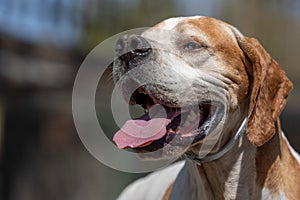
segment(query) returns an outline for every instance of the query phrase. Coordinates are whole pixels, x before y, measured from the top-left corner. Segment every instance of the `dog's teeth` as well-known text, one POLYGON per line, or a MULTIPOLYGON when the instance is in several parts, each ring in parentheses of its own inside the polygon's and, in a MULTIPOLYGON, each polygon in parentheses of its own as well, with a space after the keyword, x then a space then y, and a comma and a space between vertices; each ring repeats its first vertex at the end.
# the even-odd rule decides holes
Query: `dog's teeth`
POLYGON ((168 129, 167 134, 172 133, 176 133, 172 130, 174 129, 169 128, 171 129, 168 129))

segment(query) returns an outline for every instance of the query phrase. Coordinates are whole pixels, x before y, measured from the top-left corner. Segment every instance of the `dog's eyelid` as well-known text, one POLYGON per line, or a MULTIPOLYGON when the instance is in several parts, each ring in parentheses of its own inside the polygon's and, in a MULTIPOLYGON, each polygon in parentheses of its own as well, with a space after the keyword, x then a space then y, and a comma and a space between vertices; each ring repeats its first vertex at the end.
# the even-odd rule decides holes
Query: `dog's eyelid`
POLYGON ((206 48, 207 46, 196 41, 188 41, 190 42, 186 42, 183 46, 183 49, 186 50, 197 50, 202 48, 206 48))

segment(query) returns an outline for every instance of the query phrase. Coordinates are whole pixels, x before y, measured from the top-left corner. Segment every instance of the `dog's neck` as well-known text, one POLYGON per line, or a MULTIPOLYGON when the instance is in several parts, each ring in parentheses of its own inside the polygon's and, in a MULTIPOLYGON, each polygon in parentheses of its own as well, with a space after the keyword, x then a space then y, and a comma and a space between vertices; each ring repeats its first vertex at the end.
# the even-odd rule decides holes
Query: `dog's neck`
POLYGON ((255 194, 256 186, 256 180, 255 159, 256 149, 253 145, 249 143, 244 135, 240 140, 229 152, 219 159, 211 162, 200 165, 193 163, 197 168, 201 181, 205 187, 204 191, 199 193, 200 196, 199 199, 239 199, 239 194, 243 195, 242 197, 248 196, 250 200, 255 198, 251 197, 255 194))
MULTIPOLYGON (((172 196, 183 199, 188 197, 190 199, 238 199, 239 193, 244 195, 248 193, 249 199, 255 194, 256 184, 256 172, 255 165, 256 147, 248 141, 244 134, 227 153, 217 160, 201 164, 195 162, 188 159, 184 168, 179 175, 185 178, 180 178, 181 182, 186 182, 183 184, 188 184, 189 191, 181 192, 172 191, 172 196), (242 185, 238 183, 243 183, 242 185)), ((231 132, 223 135, 220 139, 220 143, 216 145, 218 149, 214 149, 216 152, 230 140, 230 138, 234 136, 239 127, 239 122, 235 128, 231 127, 231 132)), ((196 153, 197 146, 193 152, 196 153)))
POLYGON ((273 199, 280 198, 286 194, 283 190, 281 178, 281 166, 285 166, 285 160, 289 160, 292 158, 288 151, 287 147, 288 143, 282 138, 280 127, 274 137, 263 146, 258 148, 249 142, 244 134, 231 150, 218 160, 206 163, 200 165, 190 160, 187 160, 186 164, 180 175, 183 177, 180 184, 188 185, 188 191, 182 192, 178 192, 172 191, 172 196, 193 199, 245 199, 246 197, 249 199, 263 199, 265 196, 269 198, 271 192, 274 194, 273 199), (282 155, 287 159, 281 159, 282 155), (269 170, 276 168, 276 171, 269 170))
MULTIPOLYGON (((249 142, 244 133, 236 142, 234 146, 224 155, 215 161, 204 163, 200 165, 196 163, 190 163, 195 166, 200 176, 200 180, 205 188, 203 192, 199 193, 199 199, 241 199, 238 197, 243 197, 248 196, 251 200, 255 194, 256 186, 256 165, 255 160, 257 148, 249 142)), ((231 127, 224 127, 224 131, 221 135, 218 142, 213 150, 214 154, 219 151, 228 143, 230 143, 242 125, 243 116, 240 116, 240 113, 246 113, 237 111, 230 116, 229 119, 237 119, 236 124, 232 123, 225 123, 233 126, 231 127)), ((241 109, 246 109, 242 106, 241 109)))

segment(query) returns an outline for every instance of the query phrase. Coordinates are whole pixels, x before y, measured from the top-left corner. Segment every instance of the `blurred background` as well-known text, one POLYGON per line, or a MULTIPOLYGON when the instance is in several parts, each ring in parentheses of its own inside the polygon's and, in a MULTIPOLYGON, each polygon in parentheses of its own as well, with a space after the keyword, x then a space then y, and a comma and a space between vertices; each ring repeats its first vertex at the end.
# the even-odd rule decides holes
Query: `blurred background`
MULTIPOLYGON (((83 199, 88 200, 115 199, 121 190, 130 182, 144 174, 134 174, 119 172, 105 166, 96 160, 89 154, 80 141, 73 123, 71 105, 72 86, 76 73, 85 57, 94 47, 110 36, 129 29, 151 26, 164 19, 174 16, 199 15, 206 15, 216 17, 235 25, 243 33, 248 36, 255 36, 284 69, 294 84, 294 89, 289 97, 287 105, 281 118, 283 128, 295 149, 300 150, 300 111, 299 101, 300 93, 300 1, 296 0, 213 0, 184 0, 145 1, 139 0, 0 0, 0 181, 0 199, 7 200, 48 200, 58 199, 70 200, 83 199)), ((114 86, 107 71, 101 96, 107 99, 107 91, 114 86)), ((117 130, 109 118, 99 119, 105 126, 107 130, 117 130)), ((109 101, 102 101, 98 100, 97 105, 99 112, 105 113, 101 108, 107 108, 109 101)))

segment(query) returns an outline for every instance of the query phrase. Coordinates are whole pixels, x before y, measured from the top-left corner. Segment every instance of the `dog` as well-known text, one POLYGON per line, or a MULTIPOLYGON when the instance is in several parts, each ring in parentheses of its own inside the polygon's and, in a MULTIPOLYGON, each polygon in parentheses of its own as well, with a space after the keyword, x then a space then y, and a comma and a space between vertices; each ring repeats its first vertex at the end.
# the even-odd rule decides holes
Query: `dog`
POLYGON ((143 199, 147 200, 172 199, 244 199, 300 199, 300 157, 290 145, 280 127, 279 116, 285 106, 288 94, 293 87, 291 82, 275 60, 271 57, 256 39, 244 36, 238 29, 218 19, 201 16, 171 18, 163 21, 145 31, 140 35, 125 35, 119 39, 116 45, 117 54, 113 68, 113 80, 118 83, 129 71, 135 71, 131 77, 124 82, 124 95, 128 100, 130 104, 140 104, 145 110, 145 115, 139 118, 131 120, 115 134, 114 139, 119 148, 132 148, 138 152, 154 152, 165 149, 151 156, 156 159, 172 156, 181 153, 187 158, 137 181, 127 187, 121 194, 118 199, 122 200, 143 199), (139 129, 135 129, 132 123, 138 119, 143 122, 162 125, 152 134, 150 129, 145 129, 143 137, 137 138, 130 135, 130 131, 141 134, 144 124, 139 129), (149 115, 150 110, 158 104, 165 110, 165 116, 152 114, 152 119, 149 115), (133 94, 126 97, 128 82, 139 85, 133 94), (198 116, 190 118, 191 113, 198 116), (206 151, 203 146, 210 146, 206 151))

